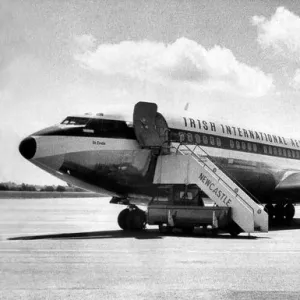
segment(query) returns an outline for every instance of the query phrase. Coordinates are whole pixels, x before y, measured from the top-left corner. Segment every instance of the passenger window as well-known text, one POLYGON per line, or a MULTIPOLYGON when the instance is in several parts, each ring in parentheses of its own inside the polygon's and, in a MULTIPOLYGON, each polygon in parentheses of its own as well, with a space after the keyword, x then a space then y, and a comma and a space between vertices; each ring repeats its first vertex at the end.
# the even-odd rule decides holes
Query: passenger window
POLYGON ((272 147, 270 146, 268 147, 269 153, 270 154, 272 155, 272 147))
POLYGON ((282 152, 283 152, 283 156, 287 157, 285 156, 287 156, 286 149, 283 149, 282 152))

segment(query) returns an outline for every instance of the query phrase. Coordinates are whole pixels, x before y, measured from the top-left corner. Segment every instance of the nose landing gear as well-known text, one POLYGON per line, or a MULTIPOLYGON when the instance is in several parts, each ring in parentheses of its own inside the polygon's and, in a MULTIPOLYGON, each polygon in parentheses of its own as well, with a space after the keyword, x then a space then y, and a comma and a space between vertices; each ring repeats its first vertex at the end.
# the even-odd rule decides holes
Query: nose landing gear
POLYGON ((125 209, 121 211, 118 217, 118 223, 119 227, 125 231, 137 231, 145 229, 146 225, 146 216, 145 212, 134 205, 130 205, 125 209))

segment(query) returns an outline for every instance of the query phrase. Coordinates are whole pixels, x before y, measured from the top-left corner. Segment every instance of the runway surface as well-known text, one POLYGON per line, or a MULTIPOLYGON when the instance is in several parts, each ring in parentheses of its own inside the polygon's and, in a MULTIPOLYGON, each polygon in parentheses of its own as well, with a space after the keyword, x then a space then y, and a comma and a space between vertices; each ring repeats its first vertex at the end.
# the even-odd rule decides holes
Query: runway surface
POLYGON ((254 234, 250 239, 245 233, 235 239, 228 235, 212 236, 204 236, 199 233, 189 236, 178 233, 167 236, 162 236, 154 226, 146 232, 137 234, 127 234, 119 229, 116 221, 119 211, 124 207, 108 204, 109 198, 87 198, 83 199, 0 199, 0 299, 172 299, 300 299, 300 206, 297 207, 296 220, 297 224, 283 230, 276 229, 264 234, 254 234))

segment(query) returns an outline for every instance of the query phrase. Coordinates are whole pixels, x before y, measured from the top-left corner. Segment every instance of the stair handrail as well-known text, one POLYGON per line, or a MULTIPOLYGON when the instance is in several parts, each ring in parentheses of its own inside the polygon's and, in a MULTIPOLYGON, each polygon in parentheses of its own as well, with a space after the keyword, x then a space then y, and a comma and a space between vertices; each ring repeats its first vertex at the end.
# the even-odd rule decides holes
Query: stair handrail
POLYGON ((167 150, 175 149, 177 153, 177 147, 173 146, 172 142, 171 144, 170 141, 164 141, 160 147, 159 155, 162 155, 163 149, 169 149, 167 150), (172 145, 169 145, 170 144, 172 145))
POLYGON ((262 203, 248 190, 238 181, 230 174, 226 171, 224 167, 217 163, 213 157, 209 155, 207 151, 206 151, 198 144, 197 143, 192 151, 186 144, 182 144, 182 143, 177 147, 177 151, 181 146, 185 146, 189 151, 193 152, 193 154, 201 159, 201 156, 200 156, 195 153, 195 149, 198 147, 200 150, 206 154, 205 156, 209 158, 223 173, 227 176, 240 188, 257 203, 260 205, 262 205, 262 203))
MULTIPOLYGON (((209 159, 227 176, 243 191, 251 198, 254 199, 256 203, 261 205, 261 204, 257 198, 253 195, 243 186, 235 179, 223 168, 217 164, 213 158, 199 145, 195 145, 195 146, 193 150, 189 148, 186 144, 179 144, 176 151, 182 153, 179 148, 184 145, 186 149, 203 162, 205 166, 209 168, 213 173, 215 173, 213 169, 211 169, 209 165, 207 165, 203 159, 199 155, 195 153, 195 149, 198 147, 201 151, 205 153, 207 158, 209 159)), ((254 214, 254 210, 251 205, 250 205, 230 186, 219 176, 218 176, 225 184, 232 191, 253 211, 254 214)))
MULTIPOLYGON (((254 199, 257 204, 262 205, 262 203, 249 191, 242 185, 230 174, 226 171, 224 167, 220 166, 221 165, 217 163, 213 157, 212 157, 198 144, 193 145, 194 149, 189 148, 187 144, 183 143, 178 143, 180 144, 176 147, 171 144, 172 145, 168 146, 163 145, 169 142, 168 141, 164 141, 161 147, 161 151, 163 148, 171 150, 171 149, 175 149, 175 153, 181 152, 179 148, 183 146, 190 152, 204 163, 210 170, 214 172, 201 158, 204 157, 204 155, 202 156, 199 155, 195 153, 195 149, 198 148, 205 154, 205 157, 209 158, 224 174, 228 177, 243 191, 251 198, 254 199)), ((236 194, 238 193, 230 187, 221 177, 220 179, 236 194)), ((250 206, 238 195, 242 200, 244 202, 253 210, 254 209, 250 206)), ((162 151, 159 152, 160 156, 162 151)))
MULTIPOLYGON (((217 174, 215 172, 213 169, 211 169, 209 165, 205 163, 206 162, 202 160, 201 157, 200 157, 195 154, 193 155, 200 159, 203 164, 213 173, 217 175, 219 180, 223 182, 229 189, 230 190, 234 193, 236 197, 240 199, 252 212, 252 214, 254 214, 254 210, 251 205, 248 204, 238 193, 238 191, 237 191, 230 186, 224 179, 217 174)), ((229 178, 231 179, 230 176, 229 178)), ((180 153, 180 150, 179 151, 180 153)))

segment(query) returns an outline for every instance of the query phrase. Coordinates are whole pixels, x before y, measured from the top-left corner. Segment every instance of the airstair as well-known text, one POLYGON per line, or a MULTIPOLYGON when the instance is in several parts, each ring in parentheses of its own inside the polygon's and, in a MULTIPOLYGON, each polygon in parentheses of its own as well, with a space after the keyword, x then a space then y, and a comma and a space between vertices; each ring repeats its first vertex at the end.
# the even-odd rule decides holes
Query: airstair
POLYGON ((264 232, 268 232, 268 215, 258 201, 254 201, 254 197, 250 194, 223 170, 213 162, 212 158, 203 150, 200 145, 179 145, 175 152, 171 151, 172 147, 169 137, 169 130, 168 125, 163 116, 157 112, 157 107, 156 103, 139 102, 134 107, 133 122, 134 128, 137 139, 141 147, 149 149, 157 156, 157 162, 153 182, 155 184, 195 184, 212 200, 220 207, 230 207, 232 220, 245 232, 250 233, 257 231, 264 232))
POLYGON ((262 206, 257 203, 238 185, 214 163, 208 155, 198 155, 204 152, 200 146, 195 146, 181 145, 175 153, 171 153, 167 155, 161 155, 158 157, 154 180, 154 184, 197 184, 204 193, 219 206, 224 206, 231 207, 232 217, 233 221, 245 232, 250 233, 257 231, 264 232, 268 232, 268 215, 264 210, 262 206))

